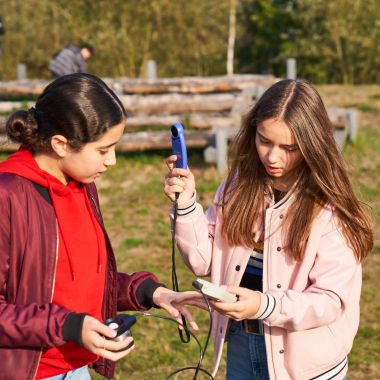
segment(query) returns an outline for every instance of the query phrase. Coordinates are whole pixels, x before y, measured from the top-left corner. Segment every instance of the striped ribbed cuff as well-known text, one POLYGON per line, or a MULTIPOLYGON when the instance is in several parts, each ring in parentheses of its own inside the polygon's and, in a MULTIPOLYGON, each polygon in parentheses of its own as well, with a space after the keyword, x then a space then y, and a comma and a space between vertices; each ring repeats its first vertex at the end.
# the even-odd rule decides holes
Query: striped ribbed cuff
POLYGON ((177 211, 177 215, 185 215, 189 214, 195 210, 196 208, 196 202, 195 202, 189 206, 185 208, 178 208, 177 211))
POLYGON ((262 320, 269 317, 273 312, 275 308, 276 304, 276 299, 271 295, 260 293, 261 303, 258 312, 252 317, 250 318, 254 319, 258 319, 262 320))
POLYGON ((348 365, 348 359, 346 356, 341 362, 331 369, 327 371, 322 374, 312 378, 311 380, 329 380, 337 377, 348 365))

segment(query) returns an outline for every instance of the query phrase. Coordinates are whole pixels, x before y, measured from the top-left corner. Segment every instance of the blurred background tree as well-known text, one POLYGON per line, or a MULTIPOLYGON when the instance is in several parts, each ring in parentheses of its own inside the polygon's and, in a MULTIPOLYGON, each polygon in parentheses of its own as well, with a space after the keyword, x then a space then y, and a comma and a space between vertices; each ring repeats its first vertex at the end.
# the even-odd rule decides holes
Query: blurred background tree
POLYGON ((284 0, 240 0, 240 5, 238 13, 238 27, 237 48, 236 55, 237 59, 238 71, 243 72, 265 73, 277 75, 284 75, 285 64, 284 58, 296 55, 294 38, 295 28, 294 24, 296 18, 292 10, 294 5, 294 1, 284 0))
POLYGON ((336 0, 332 1, 318 0, 298 0, 295 6, 294 13, 298 15, 297 29, 298 53, 302 75, 318 82, 353 83, 379 83, 380 77, 380 0, 336 0))
MULTIPOLYGON (((0 0, 0 12, 6 33, 0 37, 1 56, 0 61, 0 79, 5 80, 15 79, 17 63, 26 63, 29 78, 49 78, 48 63, 53 53, 70 43, 79 44, 87 41, 95 47, 95 55, 88 63, 88 70, 101 76, 116 77, 144 77, 147 60, 157 61, 157 72, 159 77, 216 75, 225 74, 228 44, 230 0, 80 0, 0 0)), ((380 63, 380 0, 236 0, 236 34, 234 68, 234 73, 268 73, 284 77, 286 57, 296 57, 299 76, 316 82, 353 83, 371 83, 380 81, 379 67, 380 63)))
POLYGON ((48 63, 53 53, 70 43, 79 44, 86 41, 95 47, 95 55, 88 63, 89 70, 102 76, 116 76, 139 77, 144 75, 146 60, 153 59, 158 62, 158 76, 207 75, 225 73, 225 54, 228 35, 228 0, 209 1, 197 0, 182 0, 178 1, 164 0, 93 0, 0 0, 0 13, 7 31, 0 41, 3 53, 0 65, 0 74, 2 79, 10 79, 15 77, 15 67, 20 61, 27 64, 29 77, 49 77, 48 63))

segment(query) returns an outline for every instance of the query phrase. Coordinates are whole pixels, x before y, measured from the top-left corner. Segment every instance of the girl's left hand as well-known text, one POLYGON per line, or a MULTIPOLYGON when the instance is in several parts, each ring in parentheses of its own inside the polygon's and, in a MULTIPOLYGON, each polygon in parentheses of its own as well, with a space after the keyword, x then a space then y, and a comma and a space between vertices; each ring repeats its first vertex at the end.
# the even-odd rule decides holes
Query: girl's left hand
POLYGON ((245 288, 234 286, 228 286, 226 290, 231 293, 238 295, 238 301, 234 303, 230 303, 214 301, 210 301, 214 309, 220 313, 225 315, 237 321, 253 318, 251 317, 256 314, 260 306, 260 296, 257 291, 255 291, 245 288))
MULTIPOLYGON (((182 314, 190 325, 192 329, 197 331, 198 327, 191 314, 185 307, 185 305, 191 305, 195 300, 195 302, 200 299, 200 295, 197 291, 176 292, 172 290, 168 289, 164 287, 158 287, 153 294, 153 301, 156 306, 160 307, 168 312, 172 316, 176 319, 178 323, 182 324, 182 320, 181 315, 182 314)), ((178 327, 182 330, 182 325, 178 327)))

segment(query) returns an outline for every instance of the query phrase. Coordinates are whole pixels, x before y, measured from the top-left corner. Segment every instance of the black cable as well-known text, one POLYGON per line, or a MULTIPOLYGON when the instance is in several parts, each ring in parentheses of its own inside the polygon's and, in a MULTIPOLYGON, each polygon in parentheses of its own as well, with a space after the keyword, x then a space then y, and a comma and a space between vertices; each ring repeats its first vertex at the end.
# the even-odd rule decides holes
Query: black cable
POLYGON ((170 373, 165 379, 168 380, 178 373, 183 372, 189 370, 195 370, 193 380, 196 380, 198 373, 201 372, 207 375, 210 380, 214 380, 214 378, 210 372, 203 368, 201 366, 202 361, 207 348, 211 332, 212 321, 211 308, 207 299, 203 293, 202 294, 209 309, 210 315, 210 326, 204 349, 195 334, 193 333, 186 327, 173 318, 167 316, 145 312, 141 312, 133 314, 135 317, 139 317, 143 316, 152 317, 158 318, 170 321, 174 323, 178 324, 184 328, 189 336, 192 336, 198 345, 200 353, 199 354, 199 358, 197 366, 184 367, 176 370, 170 373))
MULTIPOLYGON (((179 292, 179 288, 177 276, 176 272, 175 251, 175 234, 177 217, 178 203, 178 199, 179 195, 178 191, 175 195, 175 200, 173 205, 174 209, 174 214, 172 226, 172 263, 172 287, 174 291, 179 292)), ((190 343, 190 338, 189 329, 187 328, 187 324, 186 320, 182 314, 181 316, 182 320, 182 324, 185 330, 178 329, 180 338, 183 343, 190 343), (184 330, 186 334, 185 338, 183 334, 184 330)))
MULTIPOLYGON (((213 379, 212 375, 205 370, 201 368, 201 364, 209 343, 213 323, 212 310, 207 297, 205 296, 200 287, 197 286, 197 282, 195 280, 192 285, 201 293, 206 304, 208 309, 209 315, 209 328, 208 333, 205 344, 203 350, 198 341, 188 328, 186 320, 182 314, 181 317, 184 330, 178 329, 180 338, 183 343, 190 343, 190 336, 193 336, 196 340, 200 348, 200 353, 198 362, 196 367, 189 367, 183 368, 171 373, 167 379, 168 379, 175 374, 183 371, 186 369, 195 369, 193 380, 196 380, 197 376, 200 371, 209 375, 211 380, 213 379), (183 331, 185 331, 186 335, 186 340, 183 335, 183 331)), ((173 290, 177 292, 179 291, 178 279, 176 271, 175 248, 176 244, 175 240, 176 230, 177 215, 178 209, 178 200, 179 194, 178 191, 175 195, 175 200, 173 203, 173 210, 174 212, 172 226, 172 280, 173 290)), ((175 321, 179 323, 175 320, 167 317, 163 318, 175 321)))
POLYGON ((193 379, 194 380, 196 380, 197 375, 199 371, 205 372, 201 369, 201 365, 202 361, 207 349, 212 329, 213 321, 213 319, 212 310, 208 299, 202 291, 201 287, 199 287, 197 282, 193 281, 192 285, 201 293, 204 300, 207 306, 209 314, 209 328, 208 333, 204 347, 200 355, 200 356, 196 369, 193 379))

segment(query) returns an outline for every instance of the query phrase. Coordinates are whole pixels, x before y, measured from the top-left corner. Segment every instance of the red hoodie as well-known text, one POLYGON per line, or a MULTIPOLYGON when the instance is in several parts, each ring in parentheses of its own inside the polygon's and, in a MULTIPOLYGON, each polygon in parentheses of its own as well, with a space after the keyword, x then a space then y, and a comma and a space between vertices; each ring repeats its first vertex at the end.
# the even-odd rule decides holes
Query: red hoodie
MULTIPOLYGON (((87 313, 102 321, 101 311, 105 281, 106 248, 104 235, 101 228, 93 214, 84 185, 72 180, 66 186, 56 178, 45 171, 40 169, 29 150, 21 149, 0 164, 0 171, 11 173, 24 177, 48 189, 57 218, 57 226, 59 230, 57 246, 58 255, 52 303, 63 306, 77 313, 87 313)), ((71 341, 61 346, 49 349, 43 352, 36 379, 54 376, 96 361, 97 356, 71 341)))

